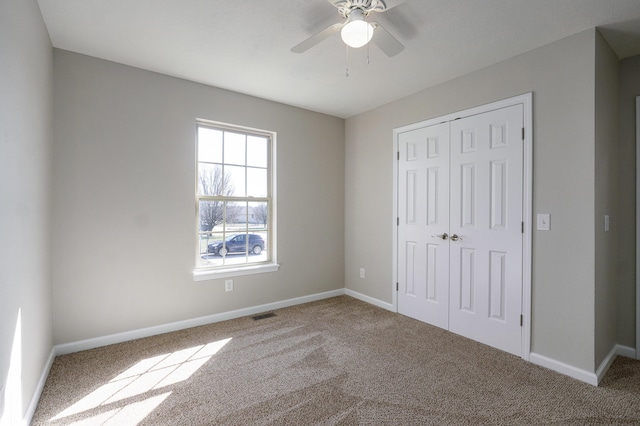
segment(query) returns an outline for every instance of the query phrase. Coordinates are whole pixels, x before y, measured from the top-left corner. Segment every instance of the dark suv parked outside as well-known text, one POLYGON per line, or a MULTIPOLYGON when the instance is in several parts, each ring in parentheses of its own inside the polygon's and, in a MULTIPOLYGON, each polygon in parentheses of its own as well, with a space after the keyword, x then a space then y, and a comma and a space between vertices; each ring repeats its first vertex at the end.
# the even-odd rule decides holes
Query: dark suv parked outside
POLYGON ((216 241, 208 245, 208 253, 210 253, 221 256, 225 256, 229 253, 237 252, 246 253, 248 247, 249 253, 260 254, 265 247, 265 243, 262 237, 256 234, 234 234, 229 236, 228 236, 223 245, 223 241, 216 241), (246 237, 249 237, 249 244, 246 243, 246 237))

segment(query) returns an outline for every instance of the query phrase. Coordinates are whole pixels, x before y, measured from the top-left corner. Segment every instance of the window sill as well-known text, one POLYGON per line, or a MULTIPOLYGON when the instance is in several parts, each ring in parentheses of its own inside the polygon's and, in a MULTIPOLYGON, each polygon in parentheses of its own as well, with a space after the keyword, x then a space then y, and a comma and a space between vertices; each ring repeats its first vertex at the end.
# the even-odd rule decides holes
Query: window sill
POLYGON ((204 281, 224 278, 236 276, 248 275, 261 273, 274 272, 278 271, 280 264, 266 264, 264 265, 246 266, 234 268, 215 270, 200 269, 193 272, 193 278, 194 282, 204 281))

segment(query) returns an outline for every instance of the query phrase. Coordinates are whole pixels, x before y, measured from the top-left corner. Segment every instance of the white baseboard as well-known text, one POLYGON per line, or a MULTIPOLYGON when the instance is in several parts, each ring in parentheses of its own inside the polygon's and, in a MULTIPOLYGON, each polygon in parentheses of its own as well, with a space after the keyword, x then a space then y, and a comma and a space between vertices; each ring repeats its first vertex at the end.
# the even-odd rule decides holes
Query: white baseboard
POLYGON ((532 363, 549 369, 568 376, 578 380, 592 385, 597 387, 599 379, 596 374, 578 368, 539 354, 531 352, 529 360, 532 363))
POLYGON ((217 314, 140 329, 69 343, 57 345, 55 347, 55 354, 60 355, 72 353, 132 340, 209 324, 228 320, 273 310, 343 295, 346 293, 344 289, 330 291, 256 306, 217 314))
POLYGON ((389 311, 395 312, 393 304, 381 301, 377 299, 371 297, 348 289, 344 289, 344 294, 365 302, 389 311))
POLYGON ((617 355, 618 355, 633 359, 636 359, 636 349, 631 347, 621 345, 617 344, 619 345, 616 345, 616 349, 617 355))
POLYGON ((23 419, 22 423, 26 426, 30 425, 38 403, 42 393, 48 376, 54 360, 56 355, 55 351, 55 347, 53 347, 50 352, 38 382, 35 390, 33 394, 29 405, 23 419))
POLYGON ((598 383, 602 380, 605 375, 613 362, 618 355, 630 358, 635 359, 635 349, 625 346, 618 344, 616 344, 605 358, 596 372, 598 383))
POLYGON ((597 383, 599 384, 602 379, 608 370, 618 354, 618 349, 619 345, 614 345, 610 351, 602 362, 599 367, 596 371, 597 383))

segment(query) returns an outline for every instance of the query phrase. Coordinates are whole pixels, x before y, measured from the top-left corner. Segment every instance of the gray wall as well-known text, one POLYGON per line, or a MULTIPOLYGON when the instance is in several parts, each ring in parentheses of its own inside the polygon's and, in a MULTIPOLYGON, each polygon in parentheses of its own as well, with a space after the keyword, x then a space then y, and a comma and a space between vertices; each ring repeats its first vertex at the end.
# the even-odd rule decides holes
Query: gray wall
POLYGON ((54 341, 58 344, 102 336, 344 288, 344 252, 344 120, 60 50, 54 50, 54 183, 53 230, 54 341), (193 282, 195 235, 195 118, 208 119, 277 132, 277 148, 278 272, 234 277, 234 292, 225 293, 223 279, 193 282))
POLYGON ((618 156, 619 139, 618 120, 619 61, 616 55, 601 35, 596 32, 595 67, 595 204, 595 244, 596 250, 595 303, 595 369, 597 369, 617 342, 617 290, 619 277, 617 263, 619 256, 618 248, 620 244, 621 230, 626 229, 628 225, 621 222, 619 213, 618 156), (610 231, 604 232, 604 215, 610 215, 610 231))
POLYGON ((636 192, 635 176, 636 172, 636 137, 635 98, 640 95, 640 55, 620 61, 619 121, 620 135, 620 154, 619 159, 620 181, 620 220, 623 225, 618 230, 621 239, 618 251, 625 256, 619 256, 618 267, 620 272, 618 298, 618 343, 630 347, 636 347, 636 297, 635 266, 636 192))
POLYGON ((0 424, 19 424, 31 400, 52 348, 50 260, 50 214, 52 70, 52 49, 36 1, 4 0, 0 2, 0 424), (5 395, 10 402, 5 406, 5 395))
POLYGON ((595 175, 595 122, 595 48, 596 30, 589 30, 346 120, 345 282, 347 288, 386 302, 392 303, 392 208, 393 128, 528 92, 534 92, 534 171, 533 213, 551 213, 551 231, 533 233, 532 351, 590 372, 594 372, 595 320, 595 237, 594 233, 595 175), (367 268, 366 280, 358 277, 359 267, 367 268))

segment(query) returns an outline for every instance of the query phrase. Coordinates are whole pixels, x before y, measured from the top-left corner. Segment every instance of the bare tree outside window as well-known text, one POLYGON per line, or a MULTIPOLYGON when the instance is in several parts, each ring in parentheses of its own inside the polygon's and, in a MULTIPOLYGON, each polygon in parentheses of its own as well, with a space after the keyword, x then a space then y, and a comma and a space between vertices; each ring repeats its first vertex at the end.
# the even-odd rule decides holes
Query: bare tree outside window
POLYGON ((268 222, 268 211, 267 204, 265 203, 260 203, 253 208, 253 214, 255 218, 256 222, 266 226, 268 222))
MULTIPOLYGON (((223 173, 222 167, 217 166, 212 168, 206 168, 200 171, 199 179, 200 191, 201 195, 217 195, 232 196, 234 192, 234 187, 229 173, 223 173)), ((225 214, 224 209, 225 205, 225 201, 219 201, 203 200, 200 205, 200 222, 202 231, 212 231, 218 225, 224 223, 225 214)), ((236 212, 227 211, 227 217, 231 216, 236 212)))

